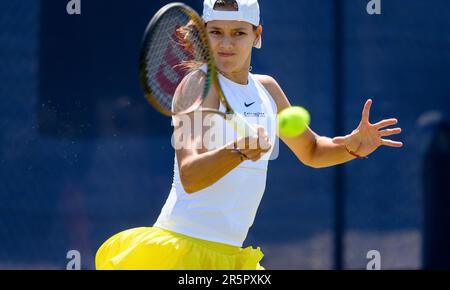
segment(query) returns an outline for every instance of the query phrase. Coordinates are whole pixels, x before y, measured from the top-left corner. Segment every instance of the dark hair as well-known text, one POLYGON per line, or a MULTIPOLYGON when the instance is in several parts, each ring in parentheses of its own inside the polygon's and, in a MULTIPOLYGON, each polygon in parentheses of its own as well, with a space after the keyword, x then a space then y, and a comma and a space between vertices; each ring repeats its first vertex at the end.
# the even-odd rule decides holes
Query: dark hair
MULTIPOLYGON (((239 11, 239 6, 236 0, 217 0, 214 5, 213 10, 220 11, 239 11)), ((256 31, 258 27, 254 25, 251 26, 253 26, 253 30, 256 31)))
POLYGON ((239 8, 238 3, 234 0, 217 0, 214 5, 213 9, 219 11, 239 11, 239 8))

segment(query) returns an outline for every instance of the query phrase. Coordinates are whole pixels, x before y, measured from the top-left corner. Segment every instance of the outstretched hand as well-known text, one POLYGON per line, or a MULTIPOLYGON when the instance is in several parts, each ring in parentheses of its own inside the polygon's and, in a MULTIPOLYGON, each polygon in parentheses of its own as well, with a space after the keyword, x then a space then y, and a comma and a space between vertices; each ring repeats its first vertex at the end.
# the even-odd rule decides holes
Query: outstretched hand
POLYGON ((345 136, 336 137, 331 140, 336 144, 345 145, 348 150, 353 152, 360 156, 367 156, 373 152, 382 145, 399 148, 403 146, 404 143, 382 138, 385 137, 398 134, 401 132, 401 128, 388 129, 380 130, 386 127, 397 124, 397 119, 393 118, 389 119, 385 119, 375 124, 371 124, 369 121, 370 109, 372 104, 372 100, 368 99, 365 104, 362 114, 362 118, 358 127, 349 134, 345 136))

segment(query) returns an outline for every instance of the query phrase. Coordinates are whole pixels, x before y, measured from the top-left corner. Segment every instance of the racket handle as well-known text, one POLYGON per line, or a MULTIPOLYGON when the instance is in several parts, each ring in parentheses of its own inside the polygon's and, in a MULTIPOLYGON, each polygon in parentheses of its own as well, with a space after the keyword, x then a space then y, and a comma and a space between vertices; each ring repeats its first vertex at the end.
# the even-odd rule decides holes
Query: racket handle
POLYGON ((225 118, 230 125, 235 131, 237 134, 238 138, 250 136, 255 135, 257 135, 257 132, 255 128, 247 122, 247 121, 242 115, 238 114, 233 114, 231 115, 227 115, 227 117, 225 118))

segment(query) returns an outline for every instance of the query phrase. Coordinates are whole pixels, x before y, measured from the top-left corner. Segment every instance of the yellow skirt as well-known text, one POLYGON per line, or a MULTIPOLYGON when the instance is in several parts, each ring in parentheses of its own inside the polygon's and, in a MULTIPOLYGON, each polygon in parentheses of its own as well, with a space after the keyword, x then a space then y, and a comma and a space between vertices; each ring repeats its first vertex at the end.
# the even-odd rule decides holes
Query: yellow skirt
POLYGON ((109 238, 98 250, 95 258, 96 270, 131 269, 168 270, 266 270, 258 263, 264 256, 259 247, 255 249, 251 247, 244 248, 195 238, 156 227, 140 227, 123 231, 109 238))

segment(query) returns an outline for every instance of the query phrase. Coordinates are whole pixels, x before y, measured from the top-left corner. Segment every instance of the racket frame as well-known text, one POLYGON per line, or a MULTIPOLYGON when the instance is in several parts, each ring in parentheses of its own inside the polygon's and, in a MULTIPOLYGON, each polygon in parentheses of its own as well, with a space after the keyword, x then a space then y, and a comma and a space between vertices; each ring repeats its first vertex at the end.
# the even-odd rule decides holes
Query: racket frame
POLYGON ((217 68, 216 68, 210 42, 207 36, 204 22, 197 12, 187 5, 180 2, 174 2, 163 6, 152 18, 146 28, 144 35, 142 47, 139 62, 139 78, 144 89, 145 97, 150 104, 162 114, 170 117, 173 116, 188 114, 197 111, 219 114, 224 117, 236 131, 239 136, 248 136, 248 133, 256 134, 255 129, 246 121, 244 117, 234 112, 226 98, 220 85, 217 68), (153 36, 153 32, 157 27, 164 14, 173 9, 179 9, 193 21, 198 28, 200 37, 208 52, 207 57, 207 84, 201 98, 199 98, 198 106, 190 106, 198 108, 193 110, 190 108, 184 112, 174 113, 161 106, 157 100, 153 96, 152 88, 147 84, 147 69, 146 65, 149 46, 148 44, 153 36), (219 110, 203 108, 198 109, 211 88, 211 83, 216 90, 220 101, 223 105, 225 109, 225 113, 219 111, 219 110))

